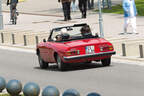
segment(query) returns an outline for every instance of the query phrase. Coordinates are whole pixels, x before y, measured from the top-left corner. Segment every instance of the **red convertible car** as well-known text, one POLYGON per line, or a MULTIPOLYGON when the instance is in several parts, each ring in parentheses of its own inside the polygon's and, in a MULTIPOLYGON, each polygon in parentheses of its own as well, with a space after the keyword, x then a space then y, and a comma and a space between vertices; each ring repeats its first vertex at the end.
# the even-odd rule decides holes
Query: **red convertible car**
MULTIPOLYGON (((68 26, 56 28, 52 29, 48 38, 48 40, 44 39, 43 42, 39 43, 37 46, 36 52, 38 57, 39 63, 41 68, 44 69, 48 67, 49 67, 49 63, 56 63, 58 67, 58 69, 62 71, 65 70, 65 69, 69 63, 89 63, 92 61, 101 61, 103 66, 109 66, 111 62, 111 56, 116 53, 114 50, 113 45, 108 41, 103 38, 100 38, 98 35, 94 36, 91 33, 91 36, 86 36, 88 37, 83 36, 82 32, 80 31, 84 31, 81 29, 88 24, 83 23, 85 24, 75 24, 72 26, 68 26)), ((88 33, 87 35, 89 35, 88 33)))

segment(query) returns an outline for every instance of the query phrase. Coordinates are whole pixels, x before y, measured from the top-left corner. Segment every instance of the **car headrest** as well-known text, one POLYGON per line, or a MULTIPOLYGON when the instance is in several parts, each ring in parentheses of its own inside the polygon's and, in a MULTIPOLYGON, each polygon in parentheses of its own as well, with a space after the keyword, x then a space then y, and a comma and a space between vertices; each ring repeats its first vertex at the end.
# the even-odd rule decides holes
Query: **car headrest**
POLYGON ((64 40, 68 40, 70 36, 68 33, 63 33, 62 36, 63 41, 64 40))
POLYGON ((62 28, 61 31, 61 33, 67 33, 67 29, 66 28, 62 28))

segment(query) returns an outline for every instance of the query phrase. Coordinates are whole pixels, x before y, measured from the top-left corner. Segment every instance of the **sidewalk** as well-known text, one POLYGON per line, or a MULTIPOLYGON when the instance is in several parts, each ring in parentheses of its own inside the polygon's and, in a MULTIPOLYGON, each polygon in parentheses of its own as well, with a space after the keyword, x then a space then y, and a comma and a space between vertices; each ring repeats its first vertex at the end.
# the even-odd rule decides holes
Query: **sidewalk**
MULTIPOLYGON (((6 42, 2 44, 1 41, 1 36, 0 39, 0 44, 1 46, 5 45, 10 46, 21 48, 35 49, 35 44, 36 46, 35 40, 35 36, 39 36, 39 42, 41 42, 43 38, 47 38, 49 33, 49 30, 56 27, 68 25, 72 25, 76 23, 88 23, 91 27, 93 33, 99 32, 99 28, 98 13, 95 13, 91 11, 89 11, 88 14, 87 19, 80 19, 81 15, 79 12, 73 12, 72 15, 72 20, 70 21, 63 21, 63 17, 60 15, 56 16, 46 15, 48 16, 34 15, 24 14, 20 14, 18 18, 18 24, 16 25, 10 25, 9 22, 9 13, 3 13, 4 21, 4 30, 0 30, 0 32, 3 32, 7 34, 5 36, 10 40, 5 40, 6 42), (11 34, 14 33, 15 35, 15 37, 20 37, 15 40, 16 44, 13 45, 11 40, 11 34), (27 35, 27 46, 24 46, 23 35, 27 35)), ((143 20, 144 22, 144 17, 137 17, 137 30, 139 33, 138 35, 130 34, 124 35, 120 35, 121 32, 123 32, 123 15, 113 14, 103 14, 104 34, 106 39, 113 43, 115 49, 117 53, 118 54, 112 57, 119 59, 124 59, 128 60, 144 62, 144 57, 143 59, 139 58, 139 46, 140 44, 144 45, 144 28, 143 30, 144 25, 143 20), (126 44, 126 52, 127 56, 126 57, 122 57, 122 51, 121 44, 124 43, 126 44)))

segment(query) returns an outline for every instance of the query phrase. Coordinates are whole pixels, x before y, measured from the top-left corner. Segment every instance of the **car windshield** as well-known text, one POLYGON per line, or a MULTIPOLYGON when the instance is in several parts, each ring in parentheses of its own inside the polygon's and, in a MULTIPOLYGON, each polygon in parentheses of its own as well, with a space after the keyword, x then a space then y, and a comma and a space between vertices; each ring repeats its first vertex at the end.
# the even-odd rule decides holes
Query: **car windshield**
MULTIPOLYGON (((63 34, 64 34, 65 38, 64 42, 65 41, 76 40, 81 39, 85 39, 83 38, 82 37, 81 31, 80 31, 83 26, 71 27, 73 26, 67 26, 69 27, 57 28, 59 29, 54 29, 51 35, 51 38, 50 39, 54 41, 57 41, 57 37, 63 34)), ((92 32, 92 36, 93 35, 97 32, 92 32)), ((63 41, 62 39, 61 41, 63 41)))
POLYGON ((53 34, 52 34, 52 39, 54 39, 56 36, 65 33, 69 34, 70 36, 82 36, 80 31, 81 27, 76 27, 75 29, 74 27, 71 27, 71 29, 70 30, 68 30, 66 28, 63 28, 61 30, 58 30, 58 31, 54 30, 53 34), (65 31, 65 29, 67 30, 65 31), (64 30, 64 31, 63 31, 64 30))

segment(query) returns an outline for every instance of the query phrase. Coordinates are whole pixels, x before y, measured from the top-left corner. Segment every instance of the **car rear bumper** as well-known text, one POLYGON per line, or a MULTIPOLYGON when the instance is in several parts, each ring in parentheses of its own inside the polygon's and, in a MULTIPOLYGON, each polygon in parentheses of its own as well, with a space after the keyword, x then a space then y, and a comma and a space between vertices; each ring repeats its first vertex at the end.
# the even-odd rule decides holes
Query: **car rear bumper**
POLYGON ((112 52, 104 52, 92 54, 82 55, 74 56, 64 57, 64 60, 69 60, 82 59, 92 57, 99 57, 106 56, 110 56, 114 54, 116 54, 116 52, 114 51, 110 51, 112 52))

